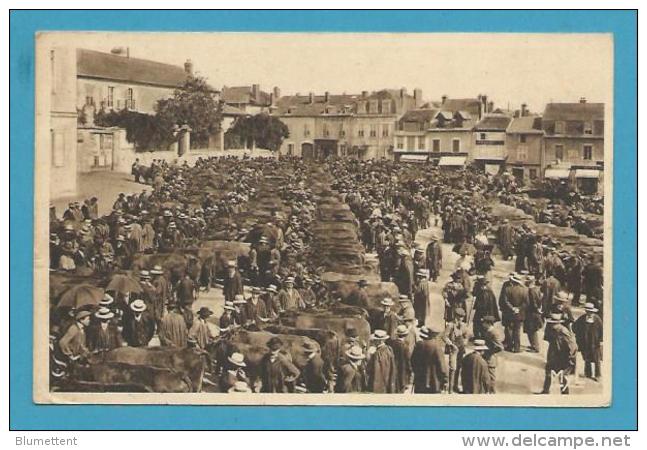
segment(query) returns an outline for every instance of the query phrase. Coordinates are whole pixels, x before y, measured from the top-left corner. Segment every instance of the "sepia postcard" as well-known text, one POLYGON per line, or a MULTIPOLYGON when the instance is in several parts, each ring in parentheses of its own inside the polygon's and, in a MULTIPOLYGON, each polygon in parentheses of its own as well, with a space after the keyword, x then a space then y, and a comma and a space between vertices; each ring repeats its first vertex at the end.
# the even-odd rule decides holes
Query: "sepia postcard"
POLYGON ((36 35, 36 88, 33 395, 35 403, 86 404, 497 406, 603 407, 611 405, 612 327, 613 36, 609 34, 410 33, 196 33, 44 32, 36 35))

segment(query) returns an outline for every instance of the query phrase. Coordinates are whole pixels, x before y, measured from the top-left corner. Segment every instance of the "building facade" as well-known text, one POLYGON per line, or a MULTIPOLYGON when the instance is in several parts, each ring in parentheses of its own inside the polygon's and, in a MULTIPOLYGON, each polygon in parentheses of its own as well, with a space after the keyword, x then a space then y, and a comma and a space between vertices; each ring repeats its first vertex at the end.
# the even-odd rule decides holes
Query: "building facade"
POLYGON ((490 113, 484 116, 474 127, 473 132, 473 150, 470 158, 479 166, 485 169, 487 173, 497 174, 506 163, 507 156, 506 139, 507 138, 506 131, 512 119, 510 116, 504 114, 490 113))
POLYGON ((280 154, 299 156, 316 159, 331 156, 353 157, 358 159, 393 158, 393 135, 396 121, 407 111, 421 102, 422 91, 416 89, 413 96, 407 94, 406 89, 392 90, 384 90, 370 93, 366 91, 356 95, 343 94, 334 96, 331 93, 287 96, 279 98, 272 113, 278 117, 289 127, 289 137, 282 143, 280 154))
POLYGON ((50 198, 55 199, 75 195, 77 190, 77 125, 76 92, 77 88, 75 75, 76 61, 76 50, 59 47, 50 50, 49 59, 51 85, 49 114, 50 128, 47 142, 50 148, 50 198))
POLYGON ((243 112, 249 115, 253 115, 261 113, 270 113, 272 108, 280 96, 280 90, 277 86, 273 88, 272 93, 268 93, 261 90, 259 84, 254 84, 250 86, 234 86, 232 87, 224 86, 221 91, 221 99, 223 103, 243 112))
POLYGON ((544 133, 544 178, 567 179, 579 192, 593 194, 603 192, 604 151, 604 103, 589 103, 583 98, 577 103, 551 103, 547 104, 543 115, 542 126, 544 133))
MULTIPOLYGON (((535 115, 529 116, 521 115, 512 119, 506 131, 506 167, 519 182, 524 183, 531 182, 543 178, 543 153, 544 133, 542 127, 542 118, 535 115)), ((522 109, 523 115, 526 109, 522 109)))

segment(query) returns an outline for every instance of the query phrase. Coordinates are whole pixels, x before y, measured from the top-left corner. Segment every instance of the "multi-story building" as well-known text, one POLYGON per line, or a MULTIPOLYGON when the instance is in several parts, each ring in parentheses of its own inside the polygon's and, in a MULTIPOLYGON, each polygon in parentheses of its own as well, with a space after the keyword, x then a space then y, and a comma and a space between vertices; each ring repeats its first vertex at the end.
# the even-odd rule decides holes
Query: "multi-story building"
POLYGON ((271 108, 275 103, 276 99, 280 98, 280 88, 274 87, 272 93, 268 93, 261 90, 259 84, 254 84, 251 86, 232 86, 234 87, 223 86, 221 93, 221 99, 224 104, 231 106, 249 115, 253 115, 265 112, 269 113, 271 108))
POLYGON ((506 166, 519 181, 524 183, 528 181, 532 181, 543 178, 542 167, 544 133, 542 127, 542 117, 535 115, 528 115, 525 104, 523 105, 520 114, 512 119, 506 130, 506 166))
POLYGON ((193 71, 193 66, 190 60, 186 61, 183 67, 137 58, 129 57, 129 50, 115 49, 115 53, 107 53, 84 49, 77 49, 77 92, 76 105, 79 110, 88 105, 92 105, 98 110, 118 110, 127 109, 150 114, 154 113, 154 107, 158 100, 172 96, 175 90, 183 86, 187 78, 193 71))
POLYGON ((506 139, 506 131, 512 119, 510 116, 498 113, 488 113, 473 127, 473 147, 471 155, 471 159, 479 166, 483 167, 487 173, 497 174, 505 163, 507 158, 506 139))
POLYGON ((396 121, 407 111, 421 103, 422 92, 416 88, 413 96, 407 94, 406 89, 394 90, 385 90, 370 93, 333 95, 329 93, 322 95, 298 95, 280 97, 272 113, 281 119, 288 127, 290 135, 283 143, 280 150, 281 154, 301 156, 308 158, 324 158, 328 156, 346 156, 360 159, 383 158, 393 158, 393 134, 396 121))
POLYGON ((75 77, 76 53, 73 49, 58 47, 50 50, 48 62, 51 83, 49 97, 49 132, 42 144, 49 147, 50 163, 49 178, 50 199, 55 199, 75 195, 77 188, 77 112, 76 108, 77 86, 75 77))
POLYGON ((544 133, 544 178, 563 179, 569 179, 573 186, 581 192, 594 193, 601 191, 603 185, 602 181, 604 165, 604 103, 588 103, 584 97, 577 103, 551 103, 547 104, 543 115, 542 126, 544 133))

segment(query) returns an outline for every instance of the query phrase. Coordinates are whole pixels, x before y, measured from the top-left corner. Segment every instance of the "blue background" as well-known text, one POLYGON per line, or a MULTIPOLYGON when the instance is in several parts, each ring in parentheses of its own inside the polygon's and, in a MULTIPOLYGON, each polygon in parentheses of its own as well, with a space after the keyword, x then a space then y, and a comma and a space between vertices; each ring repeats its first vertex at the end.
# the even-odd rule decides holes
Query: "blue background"
POLYGON ((10 305, 11 345, 10 368, 10 425, 12 429, 412 429, 588 429, 595 430, 637 428, 637 277, 637 193, 636 189, 637 161, 637 13, 632 11, 397 11, 255 12, 233 11, 98 11, 13 11, 10 16, 10 175, 10 305), (36 32, 46 30, 177 31, 286 31, 428 32, 601 32, 614 34, 615 56, 614 166, 613 369, 613 399, 611 407, 595 409, 554 408, 380 407, 232 407, 200 406, 69 406, 35 405, 32 401, 32 335, 33 319, 32 298, 34 98, 34 37, 36 32))

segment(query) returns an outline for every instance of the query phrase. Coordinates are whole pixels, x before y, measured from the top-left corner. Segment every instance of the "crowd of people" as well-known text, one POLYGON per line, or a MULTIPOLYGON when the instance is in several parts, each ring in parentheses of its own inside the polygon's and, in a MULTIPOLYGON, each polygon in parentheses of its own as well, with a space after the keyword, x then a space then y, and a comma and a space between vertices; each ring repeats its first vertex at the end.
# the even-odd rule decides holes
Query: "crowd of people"
MULTIPOLYGON (((228 354, 217 375, 221 391, 250 392, 496 393, 497 360, 502 352, 521 352, 521 329, 528 336, 528 352, 541 352, 540 330, 548 344, 543 393, 550 393, 552 377, 558 373, 562 393, 568 393, 568 377, 576 371, 576 352, 582 353, 585 375, 597 380, 601 376, 603 283, 601 262, 586 251, 568 250, 552 237, 539 235, 529 225, 515 225, 492 214, 491 204, 510 194, 508 187, 497 178, 474 169, 446 173, 432 166, 413 167, 391 161, 332 159, 320 163, 324 170, 335 175, 330 185, 356 216, 357 236, 367 253, 376 253, 380 280, 396 284, 399 298, 380 297, 377 315, 370 314, 370 342, 363 342, 355 328, 346 329, 338 360, 324 362, 316 347, 305 347, 309 362, 299 370, 285 354, 286 344, 278 338, 271 339, 261 365, 260 385, 254 385, 245 372, 247 354, 236 349, 228 354), (495 254, 503 261, 514 258, 515 267, 497 295, 493 290, 495 254), (442 243, 449 243, 458 257, 448 282, 431 293, 448 266, 442 243), (431 315, 430 302, 444 302, 443 328, 431 315), (422 245, 416 238, 420 230, 438 227, 440 232, 422 245), (576 319, 573 308, 583 306, 584 313, 576 319), (505 332, 503 341, 498 332, 499 321, 505 332)), ((60 219, 53 209, 50 215, 50 270, 57 273, 100 276, 109 281, 100 300, 83 305, 52 305, 50 326, 52 379, 70 376, 69 363, 86 361, 90 355, 124 346, 145 347, 150 345, 207 350, 212 343, 241 329, 260 330, 286 313, 314 309, 329 309, 340 305, 340 295, 323 282, 311 247, 318 206, 309 184, 310 164, 298 158, 266 159, 200 158, 193 167, 156 161, 150 168, 137 167, 136 178, 144 172, 152 187, 131 195, 120 194, 108 215, 98 215, 98 198, 71 203, 60 219), (231 260, 221 269, 181 252, 210 239, 250 243, 248 254, 231 260), (183 270, 170 270, 162 264, 132 270, 140 256, 175 253, 189 260, 183 270), (215 322, 211 308, 192 308, 200 293, 216 286, 222 287, 224 314, 215 322), (270 195, 265 192, 269 177, 288 173, 270 195), (121 275, 135 281, 131 288, 112 280, 121 275)), ((372 312, 367 279, 359 280, 356 294, 344 300, 345 304, 372 312)))

